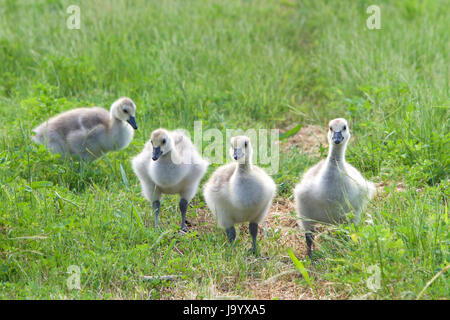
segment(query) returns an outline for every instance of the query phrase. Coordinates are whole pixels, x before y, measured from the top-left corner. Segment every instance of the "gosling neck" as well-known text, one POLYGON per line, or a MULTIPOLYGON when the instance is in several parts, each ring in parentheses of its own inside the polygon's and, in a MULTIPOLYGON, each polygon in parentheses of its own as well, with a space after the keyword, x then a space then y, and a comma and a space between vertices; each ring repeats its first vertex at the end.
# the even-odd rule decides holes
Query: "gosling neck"
POLYGON ((117 118, 112 115, 111 114, 110 123, 110 128, 120 128, 122 127, 127 124, 123 121, 117 118))
POLYGON ((171 150, 164 154, 159 158, 164 159, 164 161, 169 161, 176 165, 181 164, 181 160, 179 155, 178 154, 175 150, 171 149, 171 150))
POLYGON ((331 141, 328 155, 327 160, 329 163, 337 165, 341 164, 345 162, 345 158, 346 144, 341 145, 337 145, 332 142, 331 141))
POLYGON ((247 160, 243 163, 238 163, 238 168, 237 173, 247 173, 252 169, 252 165, 250 160, 249 159, 245 159, 247 160))

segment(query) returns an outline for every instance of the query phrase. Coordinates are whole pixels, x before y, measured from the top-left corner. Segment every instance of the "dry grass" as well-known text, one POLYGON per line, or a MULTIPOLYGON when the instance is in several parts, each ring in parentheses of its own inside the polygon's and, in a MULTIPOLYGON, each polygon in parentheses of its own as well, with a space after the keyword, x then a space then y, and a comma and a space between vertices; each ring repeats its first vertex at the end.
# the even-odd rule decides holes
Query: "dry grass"
MULTIPOLYGON (((375 184, 377 191, 377 193, 383 193, 385 192, 384 189, 385 186, 390 186, 391 184, 385 181, 381 181, 376 183, 375 184)), ((406 190, 406 184, 403 182, 397 182, 395 188, 396 192, 405 192, 406 190)))
POLYGON ((208 209, 204 208, 197 208, 196 211, 196 215, 188 218, 187 224, 190 230, 193 231, 197 231, 198 234, 203 234, 213 232, 215 232, 215 226, 216 222, 214 216, 210 213, 208 209))
MULTIPOLYGON (((326 131, 323 127, 316 125, 306 125, 301 128, 296 134, 288 138, 288 140, 282 144, 282 150, 287 150, 295 146, 299 147, 302 152, 307 153, 313 155, 319 155, 319 151, 320 145, 325 146, 327 145, 327 138, 326 131)), ((286 128, 286 132, 294 126, 292 125, 286 128)))

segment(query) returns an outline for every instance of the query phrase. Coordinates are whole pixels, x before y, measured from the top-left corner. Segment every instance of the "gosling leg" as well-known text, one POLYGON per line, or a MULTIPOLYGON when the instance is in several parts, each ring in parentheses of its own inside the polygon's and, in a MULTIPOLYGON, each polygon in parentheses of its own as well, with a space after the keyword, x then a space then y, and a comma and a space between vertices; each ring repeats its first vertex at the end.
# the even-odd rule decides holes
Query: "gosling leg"
POLYGON ((252 239, 252 248, 251 250, 253 254, 256 254, 257 252, 257 242, 258 224, 256 223, 253 222, 249 223, 249 229, 252 239))
POLYGON ((160 210, 160 202, 161 201, 157 200, 152 203, 152 208, 154 213, 155 227, 155 229, 158 225, 158 218, 160 210))
POLYGON ((312 261, 312 248, 314 237, 313 231, 309 231, 305 233, 306 242, 307 246, 307 252, 308 256, 312 261))
POLYGON ((228 238, 231 244, 232 243, 233 243, 236 237, 236 232, 234 226, 231 227, 226 229, 225 231, 228 238))
POLYGON ((179 206, 181 213, 182 218, 181 225, 181 227, 180 225, 182 231, 187 232, 188 230, 185 223, 186 217, 187 208, 188 204, 188 201, 184 199, 180 199, 179 206))

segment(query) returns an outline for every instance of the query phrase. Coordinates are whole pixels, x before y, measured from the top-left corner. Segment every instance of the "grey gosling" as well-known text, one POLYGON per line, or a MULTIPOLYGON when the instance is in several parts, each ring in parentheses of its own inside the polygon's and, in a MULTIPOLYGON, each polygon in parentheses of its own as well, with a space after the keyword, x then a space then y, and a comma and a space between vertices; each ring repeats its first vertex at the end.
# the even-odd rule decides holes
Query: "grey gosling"
POLYGON ((132 166, 135 173, 139 179, 144 197, 152 203, 152 208, 154 213, 155 227, 158 225, 158 218, 160 210, 160 202, 161 194, 179 194, 180 198, 179 205, 182 217, 181 222, 181 230, 186 232, 187 228, 185 223, 188 204, 196 193, 201 179, 207 170, 209 163, 202 158, 189 138, 182 132, 178 130, 174 131, 168 131, 164 129, 158 129, 152 132, 150 140, 146 144, 142 152, 132 159, 132 166))
POLYGON ((134 131, 138 128, 136 123, 135 116, 136 107, 133 101, 126 97, 119 99, 112 104, 109 112, 101 107, 83 108, 79 108, 64 112, 56 116, 49 119, 33 130, 35 134, 32 138, 36 143, 45 145, 51 152, 61 154, 64 156, 77 156, 84 160, 93 160, 109 152, 126 148, 132 140, 134 135, 134 131))
POLYGON ((274 182, 264 170, 252 164, 252 148, 249 137, 244 136, 232 137, 230 152, 231 156, 235 161, 220 167, 214 172, 209 180, 204 187, 204 197, 209 208, 216 217, 218 225, 226 231, 226 234, 230 242, 234 242, 236 235, 234 224, 245 222, 249 222, 249 229, 252 239, 252 252, 257 253, 257 240, 258 224, 262 222, 269 210, 276 191, 276 186, 274 182))
POLYGON ((345 161, 345 153, 348 142, 350 138, 350 133, 347 121, 342 118, 330 120, 328 134, 329 150, 328 157, 309 169, 304 175, 301 181, 296 187, 294 191, 297 211, 300 221, 301 226, 305 232, 305 236, 307 245, 307 254, 312 260, 312 250, 314 227, 317 222, 336 224, 346 222, 346 214, 352 211, 356 214, 352 222, 358 223, 360 218, 361 211, 368 200, 372 198, 375 192, 375 187, 373 183, 364 179, 360 172, 345 161))

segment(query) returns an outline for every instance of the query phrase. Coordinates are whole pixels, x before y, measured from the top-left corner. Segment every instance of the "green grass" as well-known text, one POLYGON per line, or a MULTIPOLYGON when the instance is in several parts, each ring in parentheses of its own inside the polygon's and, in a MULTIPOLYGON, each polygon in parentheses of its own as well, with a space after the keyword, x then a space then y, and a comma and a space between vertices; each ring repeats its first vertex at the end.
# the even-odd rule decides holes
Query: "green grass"
MULTIPOLYGON (((287 271, 293 274, 279 277, 277 283, 295 284, 294 299, 305 293, 317 298, 414 299, 434 276, 449 264, 448 199, 450 163, 449 96, 450 37, 447 29, 450 15, 446 1, 380 1, 382 30, 366 29, 366 9, 372 1, 216 1, 81 1, 81 30, 66 29, 68 1, 0 1, 0 276, 0 298, 75 298, 207 298, 227 296, 250 298, 262 296, 251 287, 287 271), (278 224, 267 226, 267 234, 258 239, 263 259, 249 255, 250 239, 243 228, 234 247, 229 246, 223 231, 206 221, 186 236, 178 236, 177 197, 165 197, 162 202, 161 231, 153 230, 151 208, 141 195, 138 182, 131 169, 130 158, 140 152, 151 131, 161 126, 171 129, 182 127, 192 132, 195 120, 203 120, 203 129, 282 128, 296 124, 325 126, 329 118, 344 117, 350 121, 353 137, 347 159, 369 179, 387 184, 383 193, 370 203, 360 225, 328 228, 318 236, 317 264, 310 264, 300 248, 305 239, 296 227, 283 233, 278 224), (130 147, 89 164, 62 160, 30 142, 31 129, 45 119, 61 111, 85 105, 99 105, 107 108, 116 98, 126 94, 136 102, 139 128, 130 147), (81 268, 81 290, 67 289, 67 268, 73 264, 81 268), (375 293, 367 287, 372 265, 380 268, 380 287, 375 293), (305 267, 315 295, 288 255, 289 247, 305 267), (140 275, 181 275, 175 282, 145 282, 140 275), (395 189, 398 182, 406 186, 403 193, 395 189), (285 242, 289 235, 298 240, 285 242)), ((279 186, 279 197, 292 200, 292 189, 305 170, 319 159, 295 149, 281 155, 280 172, 273 176, 279 186)), ((449 273, 444 271, 424 292, 421 299, 449 299, 449 273)), ((188 212, 188 220, 200 223, 206 207, 199 192, 188 212)), ((272 299, 282 294, 274 289, 272 299)))

